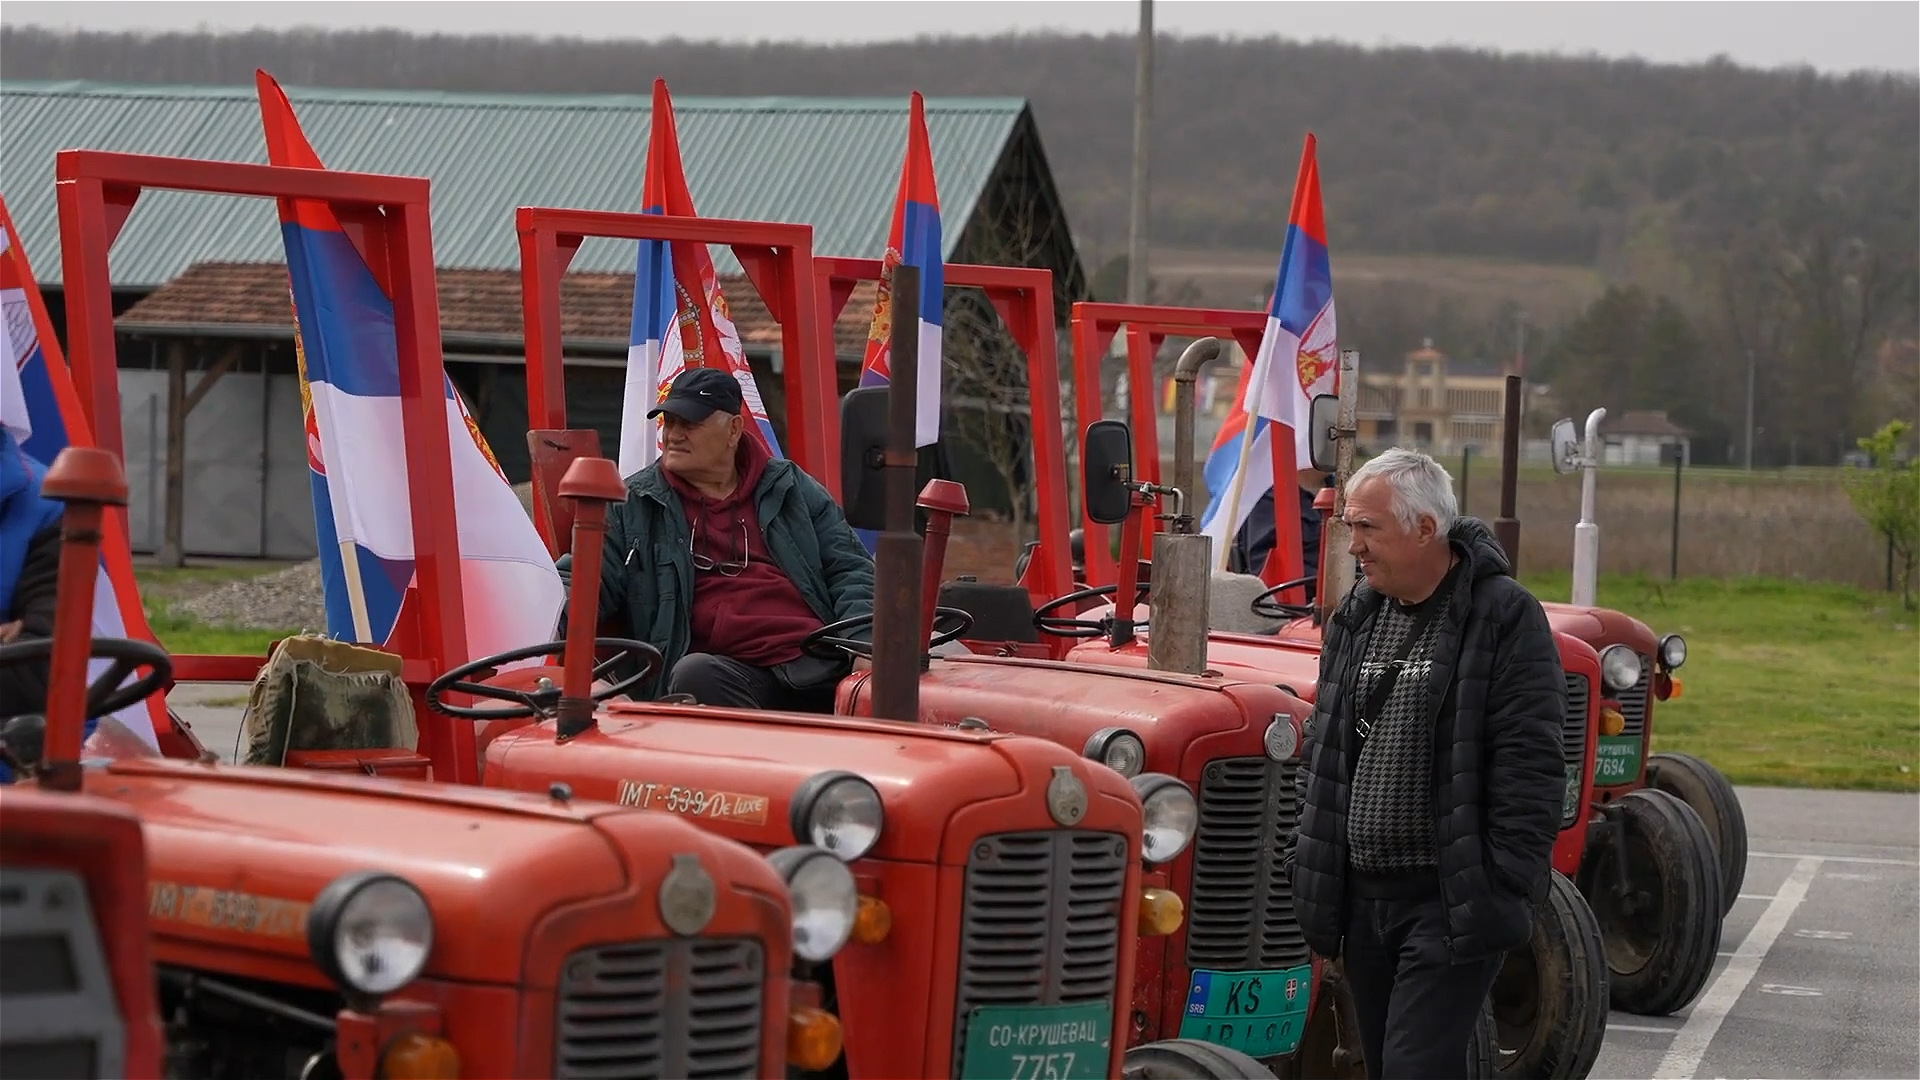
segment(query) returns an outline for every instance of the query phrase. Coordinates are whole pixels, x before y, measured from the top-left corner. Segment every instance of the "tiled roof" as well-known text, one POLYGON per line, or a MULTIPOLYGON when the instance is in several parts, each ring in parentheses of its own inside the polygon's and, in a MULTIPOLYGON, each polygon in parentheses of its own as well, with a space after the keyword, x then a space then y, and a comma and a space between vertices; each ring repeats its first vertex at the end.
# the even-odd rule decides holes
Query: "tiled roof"
MULTIPOLYGON (((123 333, 168 328, 181 333, 193 327, 216 327, 228 332, 245 327, 290 331, 292 326, 286 268, 282 264, 209 262, 193 265, 178 277, 145 296, 115 319, 123 333)), ((436 272, 442 336, 449 341, 523 338, 520 277, 517 271, 443 268, 436 272)), ((622 349, 629 337, 634 276, 621 273, 570 273, 561 278, 562 336, 577 342, 622 349)), ((780 333, 755 289, 744 277, 727 277, 720 284, 744 344, 778 346, 780 333)), ((836 351, 841 356, 857 355, 864 347, 873 295, 872 283, 860 284, 835 325, 836 351)))

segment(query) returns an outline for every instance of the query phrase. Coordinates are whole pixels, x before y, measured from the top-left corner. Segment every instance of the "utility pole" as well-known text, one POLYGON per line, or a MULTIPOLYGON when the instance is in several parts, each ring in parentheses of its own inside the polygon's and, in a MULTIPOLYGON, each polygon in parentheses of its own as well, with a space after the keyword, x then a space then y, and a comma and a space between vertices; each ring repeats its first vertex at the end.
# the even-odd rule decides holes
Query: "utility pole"
POLYGON ((1148 140, 1150 127, 1152 87, 1152 0, 1141 0, 1137 49, 1132 176, 1128 257, 1127 302, 1137 304, 1147 301, 1148 140))
POLYGON ((1754 437, 1754 412, 1755 366, 1753 350, 1749 347, 1746 351, 1748 363, 1747 368, 1746 429, 1745 452, 1745 471, 1751 472, 1753 465, 1754 437))

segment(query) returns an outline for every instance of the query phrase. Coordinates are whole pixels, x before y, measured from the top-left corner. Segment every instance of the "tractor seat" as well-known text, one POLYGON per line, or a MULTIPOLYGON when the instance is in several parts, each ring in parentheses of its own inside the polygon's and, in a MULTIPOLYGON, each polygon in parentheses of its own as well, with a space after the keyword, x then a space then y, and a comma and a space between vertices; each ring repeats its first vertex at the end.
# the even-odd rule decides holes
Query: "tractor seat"
POLYGON ((1208 623, 1209 630, 1237 633, 1271 635, 1276 633, 1282 623, 1254 614, 1250 602, 1267 588, 1263 579, 1257 576, 1216 570, 1210 581, 1208 623))
POLYGON ((938 606, 961 609, 973 618, 973 625, 966 637, 979 641, 1033 643, 1040 641, 1034 623, 1034 611, 1030 594, 1021 586, 980 582, 968 575, 942 584, 937 602, 938 606))
POLYGON ((428 777, 429 760, 416 752, 418 733, 412 701, 401 678, 401 658, 391 653, 313 635, 300 635, 280 641, 253 683, 236 758, 239 763, 422 778, 428 777))

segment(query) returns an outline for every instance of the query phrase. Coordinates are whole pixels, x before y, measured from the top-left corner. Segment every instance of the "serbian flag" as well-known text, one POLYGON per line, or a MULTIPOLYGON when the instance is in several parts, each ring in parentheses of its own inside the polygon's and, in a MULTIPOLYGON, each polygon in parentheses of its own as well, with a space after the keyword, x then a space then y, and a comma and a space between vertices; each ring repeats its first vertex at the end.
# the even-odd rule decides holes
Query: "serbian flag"
MULTIPOLYGON (((48 466, 67 445, 91 445, 92 438, 44 304, 4 202, 0 198, 0 221, 5 227, 0 239, 0 366, 0 422, 25 454, 48 466)), ((123 516, 109 513, 102 518, 102 561, 95 589, 90 635, 155 641, 139 598, 123 516)), ((169 725, 163 694, 156 694, 111 716, 158 753, 156 733, 169 725)), ((112 663, 105 659, 89 662, 89 679, 96 678, 112 663)))
MULTIPOLYGON (((1202 531, 1214 538, 1215 551, 1224 553, 1262 496, 1274 487, 1275 460, 1288 461, 1284 446, 1274 446, 1275 424, 1280 438, 1293 440, 1292 463, 1310 462, 1309 402, 1316 395, 1332 392, 1337 363, 1335 311, 1315 148, 1315 136, 1307 134, 1267 322, 1257 355, 1243 369, 1234 405, 1219 432, 1202 470, 1212 499, 1202 517, 1202 531), (1235 500, 1236 474, 1242 458, 1242 438, 1252 437, 1253 448, 1245 454, 1247 474, 1237 482, 1239 493, 1235 500)), ((1278 515, 1291 514, 1290 504, 1275 503, 1278 515)))
POLYGON ((890 380, 891 284, 893 267, 902 263, 920 268, 918 310, 913 313, 918 331, 916 418, 916 446, 929 446, 939 440, 942 375, 942 308, 944 285, 940 216, 922 95, 916 91, 911 97, 908 138, 859 384, 863 386, 886 385, 890 380))
MULTIPOLYGON (((378 646, 391 644, 404 596, 414 583, 414 542, 393 305, 383 276, 371 270, 327 205, 314 201, 278 201, 295 319, 295 341, 329 637, 378 646)), ((443 377, 469 658, 445 658, 449 663, 552 640, 565 594, 548 552, 451 382, 443 377)), ((256 74, 270 164, 323 169, 277 83, 263 71, 256 74)))
MULTIPOLYGON (((661 436, 658 422, 645 415, 665 396, 674 377, 687 367, 709 366, 730 370, 740 385, 745 405, 756 424, 752 427, 775 458, 783 456, 719 285, 706 244, 641 240, 638 245, 619 455, 620 472, 629 476, 658 460, 661 436)), ((642 213, 697 217, 683 171, 670 99, 664 79, 655 79, 648 154, 643 176, 642 213)))

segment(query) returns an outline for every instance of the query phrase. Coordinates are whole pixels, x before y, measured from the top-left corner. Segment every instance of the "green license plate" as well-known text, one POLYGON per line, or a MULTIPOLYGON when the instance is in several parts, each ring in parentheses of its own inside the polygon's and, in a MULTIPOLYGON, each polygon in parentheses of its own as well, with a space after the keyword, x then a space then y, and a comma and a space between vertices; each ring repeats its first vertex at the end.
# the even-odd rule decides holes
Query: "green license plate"
POLYGON ((1311 969, 1310 964, 1282 970, 1225 972, 1201 970, 1192 971, 1187 1004, 1178 1036, 1226 1046, 1257 1058, 1291 1054, 1298 1046, 1309 1006, 1311 969))
POLYGON ((969 1012, 960 1073, 962 1080, 1094 1080, 1106 1076, 1111 1044, 1112 1002, 1095 1002, 1075 1005, 1006 1007, 982 1006, 969 1012))
POLYGON ((1638 775, 1641 738, 1637 735, 1601 736, 1598 740, 1595 779, 1596 785, 1611 785, 1631 782, 1638 775))

